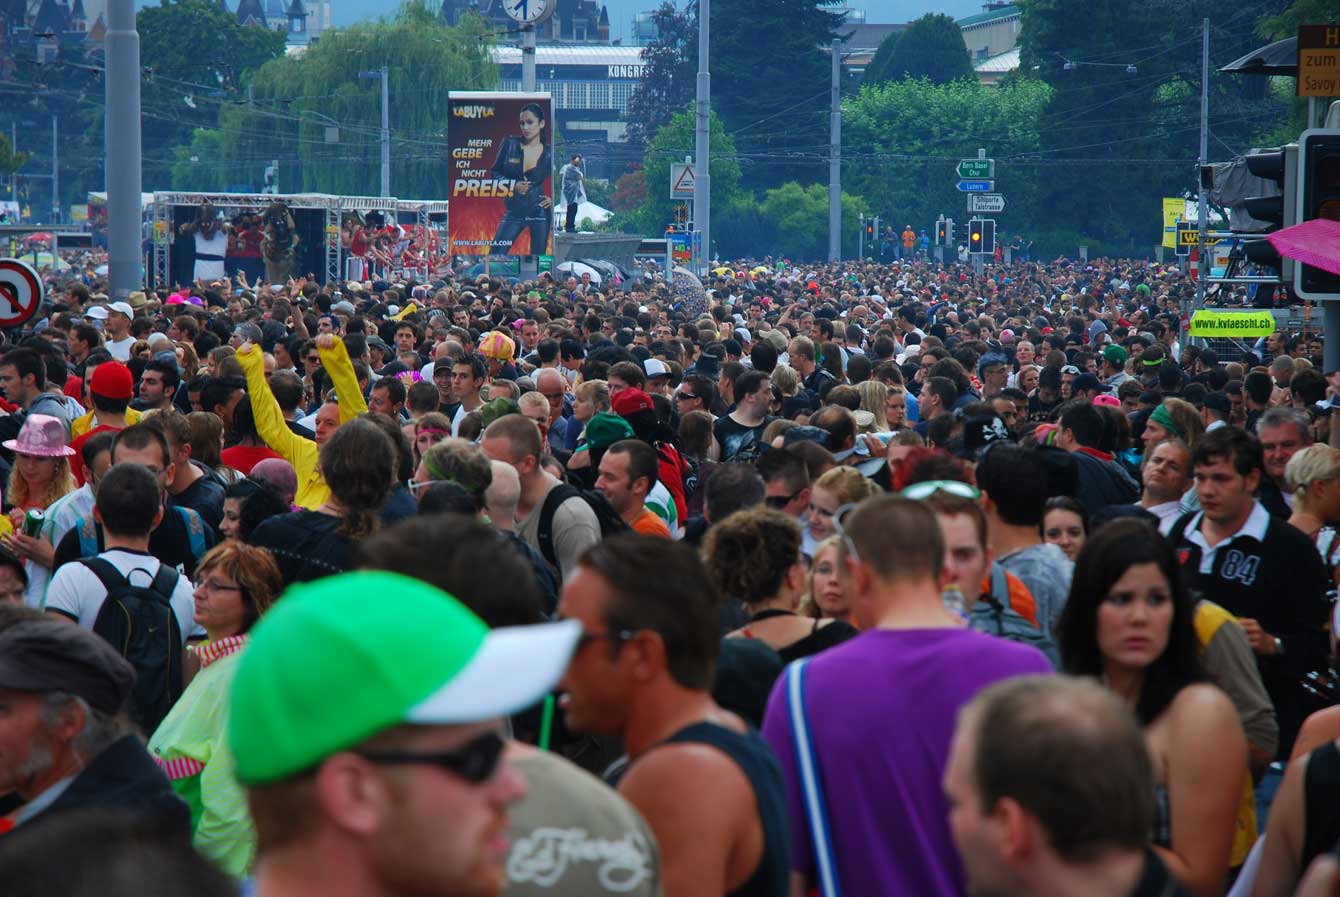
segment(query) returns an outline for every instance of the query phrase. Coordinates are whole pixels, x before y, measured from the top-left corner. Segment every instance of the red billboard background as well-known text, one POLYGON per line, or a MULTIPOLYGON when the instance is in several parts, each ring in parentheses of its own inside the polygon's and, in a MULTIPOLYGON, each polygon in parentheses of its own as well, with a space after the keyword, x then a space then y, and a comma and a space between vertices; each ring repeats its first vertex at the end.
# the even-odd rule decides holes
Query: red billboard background
POLYGON ((553 222, 553 142, 554 126, 550 94, 455 92, 449 93, 448 144, 451 175, 449 235, 453 255, 518 255, 551 253, 553 222), (541 108, 542 120, 536 123, 532 104, 541 108), (541 245, 532 247, 532 231, 536 231, 541 245), (538 161, 532 158, 538 145, 540 154, 538 161), (518 189, 518 182, 525 182, 525 189, 518 189))

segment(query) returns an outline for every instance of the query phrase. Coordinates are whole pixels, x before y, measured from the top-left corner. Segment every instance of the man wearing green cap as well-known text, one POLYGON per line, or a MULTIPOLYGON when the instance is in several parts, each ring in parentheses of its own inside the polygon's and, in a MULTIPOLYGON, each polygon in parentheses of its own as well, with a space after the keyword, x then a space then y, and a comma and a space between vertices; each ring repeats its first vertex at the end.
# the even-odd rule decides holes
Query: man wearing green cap
POLYGON ((1115 396, 1122 383, 1132 379, 1125 371, 1128 354, 1124 347, 1114 344, 1110 344, 1103 349, 1101 357, 1100 375, 1103 380, 1104 391, 1108 394, 1115 396))
POLYGON ((239 664, 232 687, 228 734, 238 778, 246 786, 258 840, 257 897, 406 897, 424 895, 495 897, 505 884, 507 807, 526 790, 520 775, 504 761, 499 719, 537 702, 559 679, 576 645, 581 625, 569 622, 492 630, 447 593, 399 574, 365 571, 334 576, 294 588, 253 631, 252 645, 239 664))

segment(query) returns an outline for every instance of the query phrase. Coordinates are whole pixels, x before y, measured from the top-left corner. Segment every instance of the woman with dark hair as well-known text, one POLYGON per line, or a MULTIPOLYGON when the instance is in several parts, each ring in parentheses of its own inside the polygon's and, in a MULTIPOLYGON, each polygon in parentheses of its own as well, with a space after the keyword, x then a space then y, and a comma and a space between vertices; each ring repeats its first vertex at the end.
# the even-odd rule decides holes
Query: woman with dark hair
POLYGON ((505 138, 492 168, 493 177, 513 182, 511 193, 505 200, 505 212, 492 242, 492 250, 505 254, 514 254, 518 248, 517 241, 523 230, 529 230, 530 242, 527 254, 536 255, 548 253, 552 218, 553 200, 544 187, 552 179, 553 169, 552 149, 545 140, 547 125, 544 109, 537 103, 528 103, 522 107, 519 116, 520 135, 505 138))
POLYGON ((858 631, 848 623, 830 618, 803 617, 797 613, 807 585, 806 565, 801 553, 801 527, 793 517, 772 509, 757 507, 736 512, 707 530, 702 552, 707 571, 725 596, 742 602, 750 615, 747 624, 727 636, 759 640, 776 650, 785 662, 806 657, 854 637, 858 631))
POLYGON ((223 510, 219 531, 224 540, 248 542, 252 533, 261 522, 271 517, 291 512, 291 508, 275 488, 267 483, 249 478, 245 478, 229 486, 225 491, 223 510))
POLYGON ((1097 531, 1079 553, 1069 597, 1056 631, 1065 672, 1097 677, 1129 704, 1144 728, 1156 775, 1156 818, 1153 822, 1153 847, 1173 874, 1194 897, 1221 896, 1234 844, 1239 804, 1248 775, 1247 745, 1241 720, 1226 695, 1206 680, 1194 623, 1195 604, 1183 584, 1174 550, 1151 526, 1136 520, 1116 520, 1097 531))
POLYGON ((365 419, 355 419, 339 427, 319 449, 319 472, 330 488, 330 497, 316 511, 302 510, 267 519, 252 533, 252 543, 270 549, 283 573, 285 587, 351 569, 351 544, 378 529, 378 514, 390 493, 396 465, 396 447, 377 425, 365 419))
POLYGON ((235 778, 225 736, 229 690, 236 664, 249 641, 249 630, 279 596, 283 583, 274 559, 262 549, 230 541, 211 549, 200 561, 195 573, 194 621, 205 629, 209 640, 189 649, 184 671, 190 683, 148 741, 149 752, 171 781, 175 791, 191 808, 193 842, 196 849, 233 876, 245 876, 255 855, 255 837, 247 809, 245 793, 235 778))
POLYGON ((1083 504, 1068 495, 1059 495, 1048 499, 1044 516, 1040 529, 1044 541, 1059 546, 1070 560, 1075 561, 1085 542, 1089 529, 1089 515, 1083 504))

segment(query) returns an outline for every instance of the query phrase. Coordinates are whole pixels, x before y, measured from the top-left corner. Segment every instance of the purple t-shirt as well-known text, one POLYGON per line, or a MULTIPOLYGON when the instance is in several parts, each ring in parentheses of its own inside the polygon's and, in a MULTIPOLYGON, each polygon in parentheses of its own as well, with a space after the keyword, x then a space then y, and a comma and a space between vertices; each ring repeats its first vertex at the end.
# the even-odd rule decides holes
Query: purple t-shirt
MULTIPOLYGON (((827 806, 839 882, 845 894, 877 894, 886 897, 958 897, 966 889, 961 866, 951 835, 941 782, 959 709, 987 684, 1018 675, 1052 673, 1052 667, 1043 654, 1030 647, 966 629, 933 629, 929 630, 872 630, 813 657, 805 672, 805 704, 827 806)), ((762 733, 780 760, 786 786, 792 837, 792 868, 815 880, 813 847, 799 785, 786 689, 787 676, 780 677, 771 692, 762 733)))

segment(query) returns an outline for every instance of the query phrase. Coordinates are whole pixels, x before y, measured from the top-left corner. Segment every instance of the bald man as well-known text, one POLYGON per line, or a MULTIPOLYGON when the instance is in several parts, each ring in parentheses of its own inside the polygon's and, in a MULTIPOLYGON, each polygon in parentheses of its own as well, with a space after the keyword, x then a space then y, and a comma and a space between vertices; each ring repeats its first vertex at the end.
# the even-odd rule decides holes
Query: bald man
POLYGON ((550 447, 561 452, 571 453, 575 446, 582 427, 581 423, 571 416, 571 407, 569 403, 567 380, 557 369, 539 369, 535 374, 536 389, 548 400, 549 408, 548 436, 550 447))

